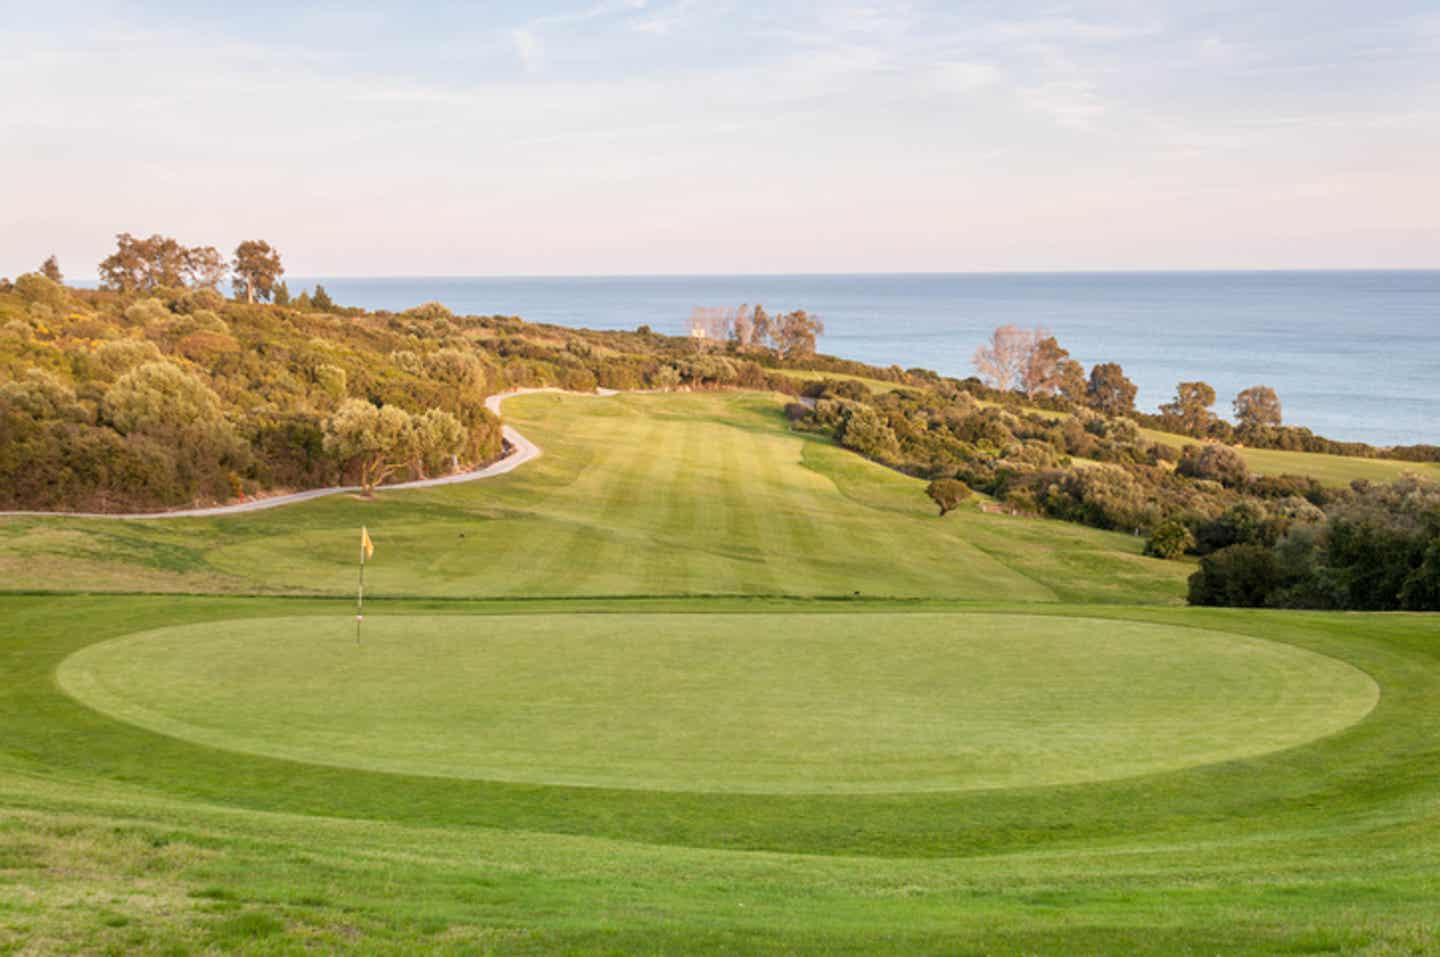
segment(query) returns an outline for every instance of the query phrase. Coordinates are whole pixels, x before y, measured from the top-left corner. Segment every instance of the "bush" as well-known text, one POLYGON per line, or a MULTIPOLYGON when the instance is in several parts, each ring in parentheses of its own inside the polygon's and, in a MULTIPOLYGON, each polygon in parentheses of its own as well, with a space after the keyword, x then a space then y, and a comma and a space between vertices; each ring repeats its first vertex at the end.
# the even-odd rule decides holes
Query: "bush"
POLYGON ((1201 559, 1200 568, 1189 580, 1188 602, 1193 605, 1244 607, 1262 607, 1280 583, 1279 568, 1275 557, 1269 549, 1255 545, 1234 545, 1201 559))
POLYGON ((970 497, 972 491, 965 483, 957 479, 949 478, 942 478, 930 482, 926 490, 927 494, 937 505, 939 509, 939 515, 942 517, 970 497))
POLYGON ((1153 531, 1146 544, 1145 554, 1168 560, 1177 559, 1196 547, 1196 540, 1190 529, 1182 521, 1171 519, 1162 523, 1153 531))
POLYGON ((126 320, 138 326, 144 327, 168 320, 172 315, 162 302, 157 299, 149 298, 137 302, 128 307, 124 313, 126 320))
POLYGON ((38 273, 27 273, 20 276, 14 283, 14 291, 26 304, 46 306, 53 310, 59 311, 66 305, 67 297, 64 287, 44 276, 38 273))
POLYGON ((1227 446, 1216 444, 1202 446, 1186 446, 1175 469, 1180 475, 1219 482, 1226 487, 1235 488, 1243 486, 1248 479, 1248 468, 1239 453, 1227 446))

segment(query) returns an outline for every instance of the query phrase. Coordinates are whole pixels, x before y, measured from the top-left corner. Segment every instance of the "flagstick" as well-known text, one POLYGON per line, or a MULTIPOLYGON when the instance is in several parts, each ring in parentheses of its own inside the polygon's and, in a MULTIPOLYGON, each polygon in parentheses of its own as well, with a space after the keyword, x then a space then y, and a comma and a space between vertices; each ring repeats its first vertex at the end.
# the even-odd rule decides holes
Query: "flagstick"
POLYGON ((362 541, 360 550, 359 579, 357 595, 356 638, 356 644, 360 645, 361 633, 361 626, 363 619, 363 603, 364 581, 365 553, 364 541, 362 541))

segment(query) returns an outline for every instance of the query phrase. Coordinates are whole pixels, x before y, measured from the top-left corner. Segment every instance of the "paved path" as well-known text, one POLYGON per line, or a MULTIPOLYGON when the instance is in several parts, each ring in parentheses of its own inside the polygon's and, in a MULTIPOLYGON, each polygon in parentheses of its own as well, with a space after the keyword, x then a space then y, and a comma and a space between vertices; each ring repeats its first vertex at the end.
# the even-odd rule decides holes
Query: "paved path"
MULTIPOLYGON (((130 514, 28 511, 0 511, 0 516, 27 516, 120 519, 126 520, 222 516, 268 509, 336 494, 362 492, 361 486, 340 486, 305 491, 222 506, 130 514)), ((450 485, 490 478, 508 473, 541 455, 541 449, 509 425, 502 425, 502 435, 512 450, 501 459, 485 467, 473 471, 383 486, 384 491, 450 485)), ((556 388, 525 388, 488 396, 485 401, 486 408, 499 417, 503 400, 512 396, 546 392, 561 393, 567 391, 556 388)), ((618 394, 616 390, 599 389, 594 393, 569 393, 608 396, 618 394)))

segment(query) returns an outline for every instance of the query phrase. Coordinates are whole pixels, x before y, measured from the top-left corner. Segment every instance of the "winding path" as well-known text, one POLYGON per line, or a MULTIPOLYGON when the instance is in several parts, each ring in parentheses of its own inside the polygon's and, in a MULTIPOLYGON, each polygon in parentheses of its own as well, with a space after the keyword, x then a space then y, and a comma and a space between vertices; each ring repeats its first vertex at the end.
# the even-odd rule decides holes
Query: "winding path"
MULTIPOLYGON (((336 494, 360 492, 363 488, 351 485, 309 490, 228 505, 144 513, 117 514, 111 513, 35 511, 0 511, 0 517, 55 517, 113 519, 127 520, 224 516, 273 508, 336 494)), ((511 426, 502 424, 502 437, 511 447, 511 451, 497 462, 473 471, 383 486, 385 491, 450 485, 490 478, 508 473, 541 455, 543 450, 511 426)), ((502 402, 508 397, 538 393, 567 393, 558 388, 523 388, 488 396, 485 401, 486 409, 500 416, 502 402)), ((568 393, 575 394, 609 396, 618 394, 617 390, 599 388, 593 393, 568 393)))

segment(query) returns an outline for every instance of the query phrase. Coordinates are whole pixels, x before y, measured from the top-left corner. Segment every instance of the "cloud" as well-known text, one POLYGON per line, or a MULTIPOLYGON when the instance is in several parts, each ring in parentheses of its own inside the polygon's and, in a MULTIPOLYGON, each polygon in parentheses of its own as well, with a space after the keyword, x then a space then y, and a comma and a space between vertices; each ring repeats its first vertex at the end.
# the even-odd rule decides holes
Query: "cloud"
POLYGON ((1066 17, 1044 17, 1039 18, 999 21, 986 25, 981 32, 993 38, 1026 42, 1055 41, 1107 42, 1148 37, 1160 32, 1158 25, 1151 23, 1101 23, 1066 17))
POLYGON ((1107 112, 1107 108, 1097 93, 1093 84, 1082 80, 1068 80, 1047 83, 1019 90, 1019 97, 1028 109, 1047 115, 1060 126, 1071 129, 1086 129, 1107 112))
MULTIPOLYGON (((680 0, 663 9, 654 11, 651 15, 632 21, 630 28, 635 31, 660 36, 667 35, 684 20, 694 4, 693 0, 680 0)), ((645 0, 637 0, 630 5, 636 10, 644 10, 646 6, 645 0)))
POLYGON ((526 71, 530 73, 537 73, 542 66, 543 52, 540 41, 534 32, 527 28, 515 28, 510 31, 510 38, 516 53, 526 71))
POLYGON ((956 94, 967 93, 997 84, 1001 76, 1000 71, 993 66, 985 63, 962 61, 948 61, 935 64, 931 71, 934 84, 943 91, 956 94))

